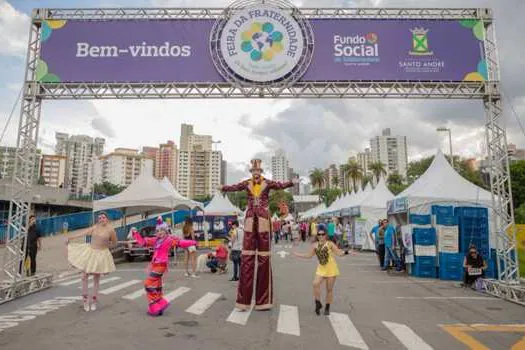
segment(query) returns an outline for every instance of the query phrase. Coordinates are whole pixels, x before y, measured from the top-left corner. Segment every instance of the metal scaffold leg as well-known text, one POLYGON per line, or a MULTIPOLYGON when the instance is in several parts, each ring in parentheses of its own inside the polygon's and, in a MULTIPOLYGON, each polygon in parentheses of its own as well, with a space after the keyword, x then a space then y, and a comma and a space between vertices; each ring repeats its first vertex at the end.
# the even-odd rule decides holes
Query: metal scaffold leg
POLYGON ((51 274, 41 274, 31 277, 22 276, 25 257, 28 218, 31 210, 31 192, 33 181, 35 164, 37 160, 37 145, 41 106, 41 99, 37 97, 35 84, 31 84, 34 80, 40 46, 39 33, 39 23, 33 21, 30 30, 24 91, 21 108, 19 124, 16 155, 8 222, 5 253, 2 268, 6 279, 0 283, 0 304, 24 295, 32 293, 51 286, 51 274))

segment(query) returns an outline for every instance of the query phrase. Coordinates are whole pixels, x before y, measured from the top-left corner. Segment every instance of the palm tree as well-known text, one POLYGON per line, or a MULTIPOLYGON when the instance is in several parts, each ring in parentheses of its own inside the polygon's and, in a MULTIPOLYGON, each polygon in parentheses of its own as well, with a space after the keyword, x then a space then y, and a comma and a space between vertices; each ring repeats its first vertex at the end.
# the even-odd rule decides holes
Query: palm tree
POLYGON ((326 181, 325 180, 325 175, 324 170, 323 170, 319 168, 315 168, 309 173, 310 181, 314 187, 316 187, 318 191, 320 191, 326 181))
POLYGON ((350 192, 350 184, 349 180, 348 171, 349 167, 348 164, 343 164, 341 168, 341 172, 343 177, 343 188, 344 192, 350 192))
POLYGON ((378 183, 380 179, 381 176, 385 176, 387 173, 385 166, 382 162, 378 161, 378 162, 371 163, 369 166, 370 172, 371 170, 376 179, 376 183, 378 183))
POLYGON ((338 175, 334 175, 332 178, 332 182, 333 188, 338 188, 339 186, 339 182, 340 180, 338 175))
POLYGON ((387 181, 388 185, 397 185, 399 186, 403 184, 404 180, 403 176, 401 175, 396 171, 392 173, 391 173, 388 178, 387 181))
POLYGON ((357 182, 361 179, 363 175, 362 170, 358 163, 352 160, 348 162, 347 167, 347 174, 350 179, 352 179, 353 188, 356 189, 357 187, 357 182))

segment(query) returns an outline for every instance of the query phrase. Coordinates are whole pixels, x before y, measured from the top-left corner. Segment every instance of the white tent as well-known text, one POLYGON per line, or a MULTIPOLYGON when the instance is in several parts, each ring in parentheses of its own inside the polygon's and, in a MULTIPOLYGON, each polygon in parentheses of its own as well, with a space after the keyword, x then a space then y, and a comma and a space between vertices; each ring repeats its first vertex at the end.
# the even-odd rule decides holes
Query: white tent
POLYGON ((182 204, 186 204, 193 209, 194 208, 200 208, 202 204, 198 202, 189 199, 181 195, 171 182, 167 177, 164 177, 160 182, 161 186, 168 190, 177 201, 178 203, 182 204))
POLYGON ((119 208, 123 208, 126 215, 148 212, 159 212, 168 209, 191 209, 197 206, 193 202, 181 196, 181 198, 176 197, 173 192, 166 189, 158 180, 147 174, 141 174, 135 181, 119 194, 93 202, 93 211, 119 208))
POLYGON ((204 215, 227 216, 235 216, 241 214, 242 212, 240 209, 233 205, 229 199, 221 194, 217 193, 208 204, 204 209, 204 215))
POLYGON ((371 230, 373 226, 377 224, 378 220, 386 217, 387 207, 387 202, 393 199, 394 195, 390 191, 386 185, 385 181, 382 177, 374 189, 369 192, 362 192, 364 193, 356 206, 358 208, 359 216, 354 219, 354 226, 358 231, 362 232, 360 240, 364 249, 374 250, 374 244, 371 240, 368 234, 371 230), (356 223, 358 223, 358 228, 356 223))
POLYGON ((492 200, 491 193, 472 183, 465 179, 455 171, 445 158, 442 152, 439 149, 432 163, 425 173, 419 178, 409 187, 395 197, 395 199, 399 199, 406 198, 408 202, 407 208, 410 208, 411 212, 429 212, 429 206, 436 203, 448 203, 458 205, 472 205, 477 206, 492 207, 492 200), (417 209, 413 211, 411 208, 417 209))

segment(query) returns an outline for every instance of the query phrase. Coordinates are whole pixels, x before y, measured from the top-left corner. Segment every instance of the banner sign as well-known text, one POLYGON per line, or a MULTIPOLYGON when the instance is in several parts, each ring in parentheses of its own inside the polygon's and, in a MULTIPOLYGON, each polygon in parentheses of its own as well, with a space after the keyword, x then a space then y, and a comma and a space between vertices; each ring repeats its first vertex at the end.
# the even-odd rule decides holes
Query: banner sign
MULTIPOLYGON (((210 48, 212 29, 216 19, 127 20, 88 21, 76 20, 44 20, 41 30, 41 51, 36 73, 38 81, 45 83, 61 82, 168 83, 224 83, 225 79, 214 64, 214 54, 219 55, 230 71, 256 83, 272 82, 290 73, 300 60, 303 50, 303 34, 296 21, 285 12, 275 9, 262 7, 256 10, 250 8, 238 11, 229 19, 219 37, 221 49, 216 53, 210 48)), ((455 21, 451 20, 337 19, 308 19, 315 42, 312 59, 306 71, 299 81, 307 82, 324 81, 484 81, 487 75, 483 51, 484 27, 478 20, 455 21)))
POLYGON ((408 209, 408 200, 407 196, 402 198, 398 198, 387 202, 387 214, 393 214, 402 212, 406 212, 408 209))

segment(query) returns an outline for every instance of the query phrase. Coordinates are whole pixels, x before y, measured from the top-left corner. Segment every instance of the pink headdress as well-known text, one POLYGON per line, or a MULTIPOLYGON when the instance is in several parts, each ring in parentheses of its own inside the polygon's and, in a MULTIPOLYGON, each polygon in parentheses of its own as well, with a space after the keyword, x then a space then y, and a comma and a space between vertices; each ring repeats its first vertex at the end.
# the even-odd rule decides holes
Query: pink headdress
POLYGON ((158 216, 157 220, 156 231, 164 231, 169 232, 169 225, 164 222, 161 216, 158 216))

